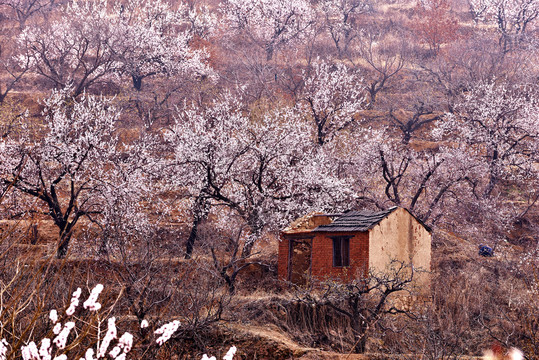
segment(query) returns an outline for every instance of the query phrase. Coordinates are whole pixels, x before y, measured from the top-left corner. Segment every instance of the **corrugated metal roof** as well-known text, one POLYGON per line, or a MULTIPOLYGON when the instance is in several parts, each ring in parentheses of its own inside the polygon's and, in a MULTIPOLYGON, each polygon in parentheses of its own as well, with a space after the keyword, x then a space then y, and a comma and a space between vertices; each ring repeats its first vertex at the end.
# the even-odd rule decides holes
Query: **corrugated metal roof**
POLYGON ((315 232, 353 232, 360 231, 358 232, 366 231, 373 227, 395 210, 398 208, 393 206, 392 208, 382 211, 375 212, 366 210, 362 211, 350 211, 342 214, 331 223, 326 225, 322 225, 313 230, 315 232))

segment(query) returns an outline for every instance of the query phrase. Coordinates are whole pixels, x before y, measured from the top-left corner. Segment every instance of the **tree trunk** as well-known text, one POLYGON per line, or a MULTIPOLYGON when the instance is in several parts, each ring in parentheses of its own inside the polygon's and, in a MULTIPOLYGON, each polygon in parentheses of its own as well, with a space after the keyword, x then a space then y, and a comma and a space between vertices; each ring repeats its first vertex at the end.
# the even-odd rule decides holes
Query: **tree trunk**
POLYGON ((69 232, 65 232, 61 233, 59 245, 58 245, 56 257, 59 259, 63 259, 67 255, 69 243, 72 235, 71 231, 67 231, 69 232))
POLYGON ((274 45, 270 43, 271 44, 266 45, 265 52, 266 50, 266 59, 267 61, 271 61, 273 57, 274 51, 274 45))
POLYGON ((366 327, 362 324, 362 320, 358 316, 354 316, 351 322, 352 329, 355 335, 355 341, 354 348, 351 350, 355 353, 364 353, 366 350, 366 344, 367 340, 366 331, 366 327))
POLYGON ((79 218, 79 216, 75 216, 75 218, 71 221, 60 221, 56 224, 60 230, 60 239, 59 244, 57 250, 57 258, 60 259, 64 258, 67 254, 70 241, 73 233, 73 229, 79 218))
POLYGON ((132 79, 134 88, 138 91, 140 91, 142 86, 142 81, 143 77, 141 76, 132 75, 132 79))
POLYGON ((191 258, 195 243, 197 238, 198 228, 203 221, 207 219, 210 209, 210 205, 206 197, 204 197, 201 193, 197 198, 193 207, 194 217, 189 237, 186 244, 185 259, 189 259, 191 258))
POLYGON ((32 245, 36 245, 38 241, 38 227, 36 224, 32 224, 30 230, 30 242, 32 245))
POLYGON ((370 100, 367 106, 368 111, 373 109, 376 102, 376 98, 378 90, 376 87, 377 83, 377 81, 372 82, 367 88, 367 92, 369 93, 370 100))

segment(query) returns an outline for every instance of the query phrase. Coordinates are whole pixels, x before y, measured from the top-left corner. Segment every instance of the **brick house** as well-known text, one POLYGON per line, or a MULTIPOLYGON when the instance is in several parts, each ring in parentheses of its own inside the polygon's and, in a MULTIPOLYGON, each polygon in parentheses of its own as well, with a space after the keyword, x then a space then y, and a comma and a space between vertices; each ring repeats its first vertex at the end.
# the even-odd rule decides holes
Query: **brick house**
MULTIPOLYGON (((382 211, 351 211, 340 214, 310 214, 295 221, 281 233, 281 240, 279 246, 278 271, 279 279, 303 285, 310 277, 321 279, 328 278, 337 278, 344 281, 367 276, 369 271, 382 272, 387 269, 392 260, 399 260, 430 272, 431 252, 431 230, 407 210, 398 206, 382 211)), ((416 282, 428 284, 430 277, 425 274, 418 277, 416 282)))

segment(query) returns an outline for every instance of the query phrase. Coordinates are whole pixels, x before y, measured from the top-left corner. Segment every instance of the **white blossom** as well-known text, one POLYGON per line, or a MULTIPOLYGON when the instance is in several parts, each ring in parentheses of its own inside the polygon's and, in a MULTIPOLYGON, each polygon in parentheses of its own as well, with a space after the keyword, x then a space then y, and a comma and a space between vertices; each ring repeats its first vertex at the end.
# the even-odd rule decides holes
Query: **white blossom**
POLYGON ((64 326, 63 328, 53 341, 57 348, 60 349, 64 349, 67 343, 68 337, 71 330, 75 327, 75 323, 73 322, 67 322, 64 326))
POLYGON ((5 339, 2 339, 0 342, 0 360, 6 360, 6 356, 8 349, 9 344, 8 343, 5 339))
POLYGON ((232 346, 228 351, 224 357, 223 356, 223 360, 232 360, 234 356, 237 351, 237 348, 234 346, 232 346))
POLYGON ((112 358, 116 359, 118 355, 122 352, 121 348, 119 346, 115 346, 109 353, 109 354, 112 358))
POLYGON ((172 185, 188 187, 193 197, 204 196, 236 213, 250 229, 249 241, 252 245, 264 231, 279 228, 300 214, 335 206, 346 197, 348 186, 336 177, 332 163, 327 162, 327 155, 314 144, 309 126, 295 109, 282 108, 259 118, 250 118, 248 113, 243 112, 241 102, 229 94, 203 109, 188 106, 179 109, 175 125, 167 135, 167 139, 175 154, 176 165, 171 176, 172 185))
POLYGON ((205 9, 189 8, 182 2, 177 10, 173 10, 168 3, 160 0, 131 0, 114 7, 111 22, 114 29, 113 34, 107 41, 113 52, 121 73, 125 73, 131 76, 135 89, 140 90, 142 79, 156 74, 175 75, 180 74, 185 77, 194 77, 207 76, 215 80, 215 73, 206 63, 208 56, 204 49, 195 49, 188 45, 194 33, 204 36, 211 32, 216 18, 205 9))
POLYGON ((315 16, 314 9, 307 0, 228 0, 222 3, 221 8, 229 25, 229 29, 234 33, 248 32, 249 38, 255 39, 257 43, 263 47, 269 61, 273 56, 274 52, 280 48, 294 41, 299 41, 308 33, 315 20, 315 16))
POLYGON ((161 335, 160 337, 156 339, 156 343, 160 346, 164 344, 173 334, 178 328, 180 326, 180 322, 177 320, 175 320, 162 326, 158 329, 155 332, 156 335, 161 335))
POLYGON ((94 355, 95 353, 93 349, 91 348, 87 349, 87 350, 85 354, 85 358, 81 360, 94 360, 94 355))
POLYGON ((118 346, 119 345, 122 349, 123 348, 124 353, 128 353, 132 348, 133 344, 133 335, 127 332, 126 332, 120 337, 119 342, 118 346))
POLYGON ((468 157, 475 159, 475 164, 484 166, 480 184, 484 196, 490 196, 498 183, 503 179, 509 179, 513 180, 537 178, 536 162, 539 157, 539 90, 536 85, 511 85, 486 82, 476 84, 470 91, 463 95, 461 100, 455 106, 455 112, 447 115, 443 122, 439 124, 438 136, 451 136, 459 140, 462 144, 466 144, 465 150, 468 157))
POLYGON ((78 288, 73 294, 70 305, 66 311, 66 313, 68 316, 72 316, 74 313, 76 309, 79 304, 79 300, 81 293, 81 288, 78 288))
POLYGON ((52 353, 51 340, 48 338, 43 338, 41 341, 41 346, 39 350, 39 355, 41 356, 41 360, 51 360, 52 358, 52 353))
POLYGON ((84 302, 83 307, 91 311, 96 311, 100 309, 101 308, 101 304, 97 302, 98 295, 102 292, 103 288, 103 284, 97 284, 92 290, 88 299, 84 302))
POLYGON ((53 323, 56 323, 58 321, 58 317, 57 310, 53 309, 50 311, 49 318, 53 323))
POLYGON ((35 343, 36 342, 31 341, 28 345, 24 346, 21 347, 21 353, 23 360, 40 360, 40 357, 38 349, 35 343))
MULTIPOLYGON (((54 221, 60 232, 60 239, 57 251, 58 258, 66 256, 74 228, 81 218, 91 216, 93 222, 97 222, 103 230, 102 236, 111 235, 104 233, 115 226, 122 231, 130 231, 140 237, 142 228, 150 226, 145 212, 140 210, 143 203, 154 196, 154 183, 147 178, 147 168, 155 163, 149 153, 152 145, 145 143, 154 139, 143 135, 128 146, 120 143, 115 127, 121 112, 113 105, 114 99, 84 95, 76 99, 70 98, 71 89, 56 91, 44 101, 44 127, 37 135, 34 127, 21 125, 16 131, 17 136, 8 136, 0 139, 0 181, 13 184, 12 196, 17 197, 17 208, 22 213, 34 209, 36 196, 44 210, 54 221), (61 197, 55 196, 59 192, 66 195, 61 197), (31 157, 32 161, 20 161, 31 157), (17 169, 23 162, 25 167, 17 169)), ((75 302, 69 309, 70 315, 75 309, 75 302)), ((96 310, 100 306, 92 302, 92 309, 96 310)))
POLYGON ((310 69, 303 71, 304 87, 301 93, 299 111, 308 115, 316 130, 317 142, 321 145, 330 140, 339 132, 354 122, 359 111, 365 108, 365 94, 363 80, 356 71, 348 69, 344 63, 331 63, 317 59, 310 69))
MULTIPOLYGON (((519 43, 524 39, 528 29, 533 28, 533 24, 539 16, 539 1, 535 0, 469 0, 471 13, 476 21, 481 20, 497 25, 497 29, 501 36, 500 42, 504 52, 510 51, 513 45, 519 43)), ((529 40, 533 40, 533 35, 529 40)))
POLYGON ((115 317, 112 317, 108 319, 108 328, 104 338, 103 339, 100 346, 97 354, 97 358, 100 358, 105 357, 108 348, 112 340, 116 339, 117 333, 116 327, 115 324, 115 317))

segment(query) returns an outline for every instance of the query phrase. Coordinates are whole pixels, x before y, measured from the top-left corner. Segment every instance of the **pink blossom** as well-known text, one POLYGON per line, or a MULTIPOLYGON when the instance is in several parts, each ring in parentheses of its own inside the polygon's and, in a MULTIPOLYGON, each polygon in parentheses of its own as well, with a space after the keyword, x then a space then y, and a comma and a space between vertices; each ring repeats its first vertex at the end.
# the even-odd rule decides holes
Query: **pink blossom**
POLYGON ((8 348, 7 346, 9 345, 5 339, 2 339, 0 342, 0 360, 6 360, 6 355, 8 348))
POLYGON ((67 360, 67 355, 63 354, 58 356, 57 356, 53 359, 56 360, 67 360))
MULTIPOLYGON (((238 349, 234 346, 232 346, 223 358, 223 360, 232 360, 237 350, 238 349)), ((204 354, 201 360, 216 360, 216 357, 212 356, 213 357, 208 357, 208 355, 206 354, 204 354)))
POLYGON ((255 39, 256 43, 261 43, 266 50, 267 59, 271 60, 275 51, 293 42, 302 40, 308 34, 311 27, 315 20, 315 13, 313 8, 307 0, 230 0, 222 3, 222 10, 225 16, 225 20, 229 25, 230 34, 247 32, 250 38, 255 39))
POLYGON ((145 319, 141 321, 140 328, 142 329, 148 327, 149 325, 148 321, 145 319))
POLYGON ((94 360, 93 354, 94 356, 94 350, 91 348, 87 349, 87 350, 85 354, 85 358, 80 360, 94 360))
POLYGON ((132 348, 133 342, 133 335, 127 332, 126 332, 120 337, 119 342, 119 346, 123 348, 124 352, 124 353, 128 353, 132 348))
POLYGON ((330 63, 318 59, 313 63, 312 68, 303 72, 305 84, 301 97, 299 108, 300 112, 306 114, 317 130, 317 142, 322 145, 333 138, 338 132, 347 126, 354 115, 365 108, 364 82, 357 71, 349 70, 344 63, 330 63))
POLYGON ((115 346, 109 353, 109 354, 112 358, 116 359, 121 352, 121 348, 119 346, 115 346))
POLYGON ((53 333, 56 335, 58 335, 60 332, 62 328, 62 324, 60 323, 56 323, 56 324, 53 329, 53 333))
POLYGON ((238 349, 234 346, 232 346, 228 351, 224 357, 223 356, 223 360, 232 360, 237 350, 238 349))

